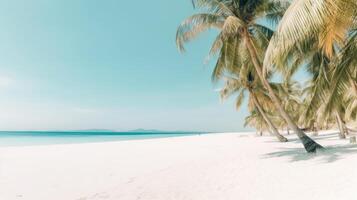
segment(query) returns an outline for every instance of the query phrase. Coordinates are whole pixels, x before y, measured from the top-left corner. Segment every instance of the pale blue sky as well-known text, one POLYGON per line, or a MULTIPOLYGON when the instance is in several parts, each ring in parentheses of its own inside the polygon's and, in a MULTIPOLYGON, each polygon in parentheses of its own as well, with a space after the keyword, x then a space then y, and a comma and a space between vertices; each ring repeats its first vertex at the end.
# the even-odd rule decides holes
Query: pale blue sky
POLYGON ((188 51, 183 55, 178 53, 175 44, 175 34, 177 25, 186 17, 194 12, 189 0, 165 0, 143 1, 103 0, 0 0, 0 27, 0 130, 84 129, 99 128, 123 130, 139 128, 173 130, 217 131, 236 131, 243 130, 243 121, 247 113, 246 108, 236 112, 232 101, 221 105, 214 85, 209 81, 214 60, 205 66, 204 62, 213 35, 205 35, 188 46, 188 51))

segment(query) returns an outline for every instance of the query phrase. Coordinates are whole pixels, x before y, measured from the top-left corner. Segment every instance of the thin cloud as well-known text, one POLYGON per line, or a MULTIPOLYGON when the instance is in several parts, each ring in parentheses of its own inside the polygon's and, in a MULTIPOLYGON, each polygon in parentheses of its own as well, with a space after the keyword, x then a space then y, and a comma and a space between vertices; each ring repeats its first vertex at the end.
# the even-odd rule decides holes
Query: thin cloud
POLYGON ((92 113, 94 113, 98 110, 93 109, 83 108, 74 108, 73 110, 78 113, 83 113, 87 114, 92 113))
POLYGON ((12 78, 8 77, 0 77, 0 87, 8 87, 14 83, 14 80, 12 78))

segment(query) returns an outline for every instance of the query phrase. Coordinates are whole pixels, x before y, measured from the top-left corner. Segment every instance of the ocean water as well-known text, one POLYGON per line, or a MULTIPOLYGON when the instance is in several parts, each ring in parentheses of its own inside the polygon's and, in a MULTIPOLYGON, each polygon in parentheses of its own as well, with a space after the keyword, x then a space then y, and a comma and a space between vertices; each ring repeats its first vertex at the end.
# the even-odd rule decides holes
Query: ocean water
POLYGON ((132 140, 147 139, 177 137, 194 135, 198 135, 203 133, 191 132, 127 132, 74 132, 46 131, 0 131, 0 147, 9 146, 20 146, 43 145, 60 144, 83 143, 103 142, 114 141, 132 140))

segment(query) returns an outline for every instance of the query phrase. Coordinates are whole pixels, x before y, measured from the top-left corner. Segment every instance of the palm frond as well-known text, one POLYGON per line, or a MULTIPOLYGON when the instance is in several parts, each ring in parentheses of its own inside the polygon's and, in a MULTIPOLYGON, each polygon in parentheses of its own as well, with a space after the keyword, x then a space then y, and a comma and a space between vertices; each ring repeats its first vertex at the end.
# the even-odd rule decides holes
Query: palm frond
POLYGON ((326 105, 325 112, 331 112, 334 105, 339 105, 339 102, 343 102, 343 96, 351 87, 351 80, 353 84, 355 81, 351 74, 356 74, 357 58, 357 33, 350 36, 350 38, 337 61, 334 64, 336 65, 332 74, 331 83, 331 88, 328 92, 328 96, 326 105))
POLYGON ((234 16, 230 16, 228 17, 227 17, 224 23, 222 30, 222 36, 223 38, 227 38, 233 36, 235 36, 239 34, 239 30, 246 25, 245 24, 242 20, 234 16))
POLYGON ((182 52, 185 50, 184 47, 184 43, 188 42, 195 38, 201 33, 209 29, 213 28, 217 28, 219 29, 223 27, 225 19, 220 15, 205 13, 202 14, 196 14, 188 18, 182 22, 179 26, 177 30, 176 37, 176 44, 179 50, 182 52))
POLYGON ((241 106, 245 97, 244 92, 243 92, 239 93, 239 94, 236 99, 236 108, 238 111, 241 106))
MULTIPOLYGON (((267 50, 264 62, 264 68, 271 67, 279 58, 279 57, 287 54, 294 48, 308 39, 324 32, 327 23, 331 17, 337 18, 340 14, 337 21, 347 20, 348 21, 350 17, 340 13, 344 12, 341 7, 346 4, 340 2, 349 1, 351 0, 342 0, 338 1, 332 0, 294 0, 293 2, 286 12, 279 25, 275 34, 272 39, 270 44, 267 50)), ((350 8, 348 13, 350 14, 352 9, 350 8)))
POLYGON ((193 3, 194 8, 205 9, 206 9, 208 12, 213 13, 220 15, 228 16, 230 15, 234 15, 230 8, 229 9, 228 1, 214 0, 192 0, 192 5, 193 3))

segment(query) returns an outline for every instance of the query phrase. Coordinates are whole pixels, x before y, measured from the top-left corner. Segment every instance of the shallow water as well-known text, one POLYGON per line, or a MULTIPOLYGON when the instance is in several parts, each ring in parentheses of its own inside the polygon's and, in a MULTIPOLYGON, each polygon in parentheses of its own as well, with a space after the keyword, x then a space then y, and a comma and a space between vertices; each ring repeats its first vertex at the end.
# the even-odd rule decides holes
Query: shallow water
POLYGON ((42 145, 59 144, 82 143, 102 142, 115 141, 131 140, 148 139, 159 138, 176 137, 202 134, 203 133, 191 132, 149 132, 151 133, 143 132, 75 132, 43 131, 24 131, 8 132, 2 131, 4 132, 0 132, 0 146, 21 146, 42 145))

